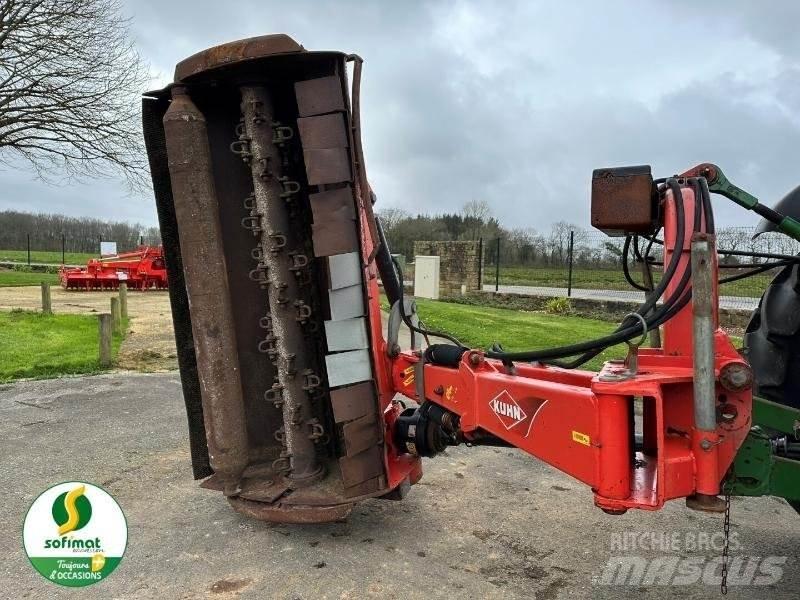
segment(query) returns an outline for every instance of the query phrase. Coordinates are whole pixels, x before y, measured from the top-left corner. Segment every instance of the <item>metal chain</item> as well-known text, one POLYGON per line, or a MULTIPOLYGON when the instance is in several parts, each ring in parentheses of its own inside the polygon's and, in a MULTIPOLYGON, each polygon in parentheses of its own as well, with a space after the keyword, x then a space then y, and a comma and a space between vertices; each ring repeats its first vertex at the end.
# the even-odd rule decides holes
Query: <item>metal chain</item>
POLYGON ((730 513, 731 501, 730 486, 726 486, 725 497, 725 509, 723 525, 724 539, 724 543, 722 557, 722 564, 720 590, 722 595, 727 595, 728 590, 727 581, 729 564, 729 545, 730 523, 730 513))

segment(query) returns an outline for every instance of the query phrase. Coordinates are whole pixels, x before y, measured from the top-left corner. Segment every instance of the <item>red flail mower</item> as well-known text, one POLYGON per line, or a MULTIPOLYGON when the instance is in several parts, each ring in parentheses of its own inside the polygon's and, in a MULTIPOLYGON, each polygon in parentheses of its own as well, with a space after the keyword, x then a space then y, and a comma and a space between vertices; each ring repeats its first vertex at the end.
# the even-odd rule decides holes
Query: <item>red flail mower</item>
POLYGON ((137 250, 112 256, 89 260, 86 267, 72 267, 62 266, 58 272, 62 288, 69 290, 96 290, 117 289, 121 282, 125 282, 129 289, 147 290, 152 289, 168 289, 167 276, 162 247, 140 246, 137 250))
POLYGON ((469 347, 445 332, 432 332, 419 322, 414 301, 404 296, 400 264, 394 264, 373 205, 376 199, 367 180, 359 124, 361 58, 352 54, 308 51, 286 35, 274 35, 233 42, 198 53, 177 65, 174 83, 143 98, 144 129, 170 282, 169 286, 195 474, 204 487, 221 491, 234 509, 254 518, 277 522, 316 523, 346 518, 355 503, 366 498, 401 499, 422 476, 422 457, 433 458, 451 444, 506 446, 528 452, 586 485, 596 506, 612 515, 635 509, 654 511, 679 498, 698 511, 726 511, 731 495, 778 495, 800 506, 800 383, 796 345, 800 339, 800 288, 796 257, 761 254, 783 269, 767 291, 747 330, 743 355, 718 324, 718 287, 720 275, 710 194, 719 194, 756 213, 785 234, 800 240, 800 191, 772 210, 729 182, 715 165, 703 164, 680 175, 654 179, 648 166, 597 169, 592 178, 592 224, 607 234, 626 237, 624 253, 646 239, 643 261, 662 272, 647 301, 605 337, 554 348, 507 352, 499 343, 488 349, 469 347), (606 348, 627 343, 627 359, 607 362, 599 372, 577 368, 606 348), (424 337, 444 339, 423 349, 416 334, 407 350, 398 344, 401 325, 424 337), (387 334, 383 335, 379 277, 391 308, 387 334), (648 349, 642 345, 649 330, 661 330, 663 343, 648 349), (652 247, 662 248, 659 258, 647 257, 652 247))

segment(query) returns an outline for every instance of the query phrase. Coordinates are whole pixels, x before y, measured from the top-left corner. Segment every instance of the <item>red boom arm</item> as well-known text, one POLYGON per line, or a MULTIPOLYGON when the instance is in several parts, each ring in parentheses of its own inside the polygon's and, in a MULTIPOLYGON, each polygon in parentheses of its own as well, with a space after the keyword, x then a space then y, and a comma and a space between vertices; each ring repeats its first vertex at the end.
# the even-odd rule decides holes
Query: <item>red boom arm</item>
MULTIPOLYGON (((750 389, 725 389, 730 378, 721 375, 731 370, 748 369, 725 332, 717 327, 714 336, 717 420, 716 431, 703 431, 694 426, 693 359, 693 307, 691 301, 664 325, 664 347, 638 350, 638 373, 627 378, 619 361, 608 361, 599 373, 532 364, 517 364, 512 374, 501 361, 487 359, 479 349, 464 353, 456 367, 427 363, 422 366, 424 399, 417 394, 420 352, 405 351, 391 361, 393 390, 419 401, 428 400, 459 416, 460 433, 466 441, 490 434, 548 463, 592 487, 596 505, 613 514, 632 508, 656 510, 668 499, 693 496, 707 499, 720 493, 720 483, 749 430, 752 398, 750 389), (642 402, 641 447, 635 447, 636 422, 634 403, 642 402)), ((691 229, 687 227, 684 240, 676 240, 675 202, 665 201, 665 265, 676 250, 682 255, 673 281, 677 281, 690 262, 691 229)), ((681 187, 687 223, 700 206, 691 187, 681 187)), ((716 327, 717 289, 714 282, 712 303, 716 327)), ((710 268, 716 283, 717 267, 715 259, 710 268)))

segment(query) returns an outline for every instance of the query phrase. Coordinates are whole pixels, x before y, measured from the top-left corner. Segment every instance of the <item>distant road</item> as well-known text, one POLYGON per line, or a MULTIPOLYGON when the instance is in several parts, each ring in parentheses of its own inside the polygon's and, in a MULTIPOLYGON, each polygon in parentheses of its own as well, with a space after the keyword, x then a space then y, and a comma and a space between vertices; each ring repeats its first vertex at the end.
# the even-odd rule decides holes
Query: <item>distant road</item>
MULTIPOLYGON (((602 290, 578 288, 572 288, 572 297, 576 298, 606 301, 615 301, 644 302, 644 293, 637 291, 615 290, 602 290)), ((501 284, 498 291, 502 293, 544 296, 567 297, 567 288, 552 287, 506 285, 501 284)), ((758 306, 759 298, 755 298, 731 296, 720 296, 720 307, 728 309, 754 310, 758 306)), ((495 285, 483 285, 483 291, 495 291, 495 285)))

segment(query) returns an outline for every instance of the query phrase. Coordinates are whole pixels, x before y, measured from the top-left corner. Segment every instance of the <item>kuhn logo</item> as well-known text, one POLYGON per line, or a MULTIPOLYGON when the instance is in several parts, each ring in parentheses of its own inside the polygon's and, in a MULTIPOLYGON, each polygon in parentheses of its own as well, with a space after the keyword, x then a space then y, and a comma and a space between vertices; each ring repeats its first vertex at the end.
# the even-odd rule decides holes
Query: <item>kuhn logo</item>
POLYGON ((525 420, 528 416, 510 394, 504 390, 491 400, 489 404, 492 410, 508 431, 525 420))

